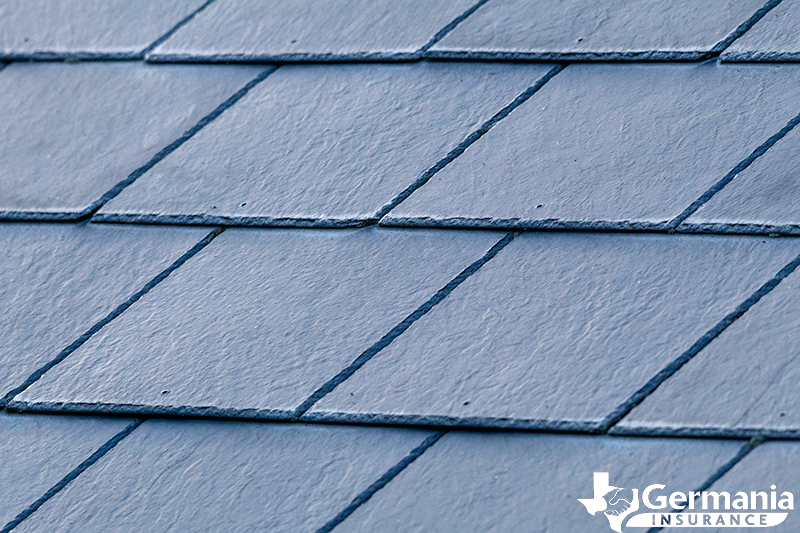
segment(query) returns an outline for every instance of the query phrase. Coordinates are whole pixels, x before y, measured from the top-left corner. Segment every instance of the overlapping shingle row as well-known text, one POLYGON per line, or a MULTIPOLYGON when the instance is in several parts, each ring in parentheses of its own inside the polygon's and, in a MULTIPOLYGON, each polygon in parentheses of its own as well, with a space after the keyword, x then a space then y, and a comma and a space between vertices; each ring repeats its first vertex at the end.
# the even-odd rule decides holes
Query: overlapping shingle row
MULTIPOLYGON (((591 495, 591 472, 609 470, 616 485, 668 484, 671 490, 763 490, 774 482, 791 490, 798 436, 794 299, 800 252, 794 147, 797 143, 799 66, 764 62, 796 60, 797 2, 458 2, 331 2, 219 0, 173 3, 72 2, 0 4, 0 60, 13 61, 0 72, 0 305, 5 310, 0 341, 0 445, 11 466, 0 469, 1 531, 259 530, 294 531, 601 531, 607 524, 574 501, 591 495), (259 65, 153 64, 247 62, 259 65), (608 60, 663 63, 611 65, 608 60)), ((791 515, 780 531, 794 531, 798 519, 791 515)))

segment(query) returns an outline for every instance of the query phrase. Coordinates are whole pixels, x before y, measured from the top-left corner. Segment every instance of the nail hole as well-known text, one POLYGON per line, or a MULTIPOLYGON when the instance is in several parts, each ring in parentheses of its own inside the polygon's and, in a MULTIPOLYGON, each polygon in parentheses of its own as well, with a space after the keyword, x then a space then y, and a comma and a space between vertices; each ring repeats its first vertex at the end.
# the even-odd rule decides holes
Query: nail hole
POLYGON ((167 390, 163 390, 162 392, 161 390, 161 394, 167 394, 171 391, 167 390))
POLYGON ((465 406, 466 406, 470 404, 470 403, 471 402, 467 401, 462 404, 465 406))
POLYGON ((543 204, 539 204, 535 207, 538 208, 542 208, 543 206, 543 204))

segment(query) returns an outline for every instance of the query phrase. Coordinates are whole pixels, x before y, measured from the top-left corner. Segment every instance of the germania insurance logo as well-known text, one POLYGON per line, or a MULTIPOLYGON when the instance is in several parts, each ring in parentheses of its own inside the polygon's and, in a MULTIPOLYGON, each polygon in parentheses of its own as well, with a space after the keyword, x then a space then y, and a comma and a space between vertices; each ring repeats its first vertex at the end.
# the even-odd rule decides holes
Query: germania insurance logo
POLYGON ((733 496, 728 492, 705 491, 699 492, 667 492, 665 484, 651 484, 639 492, 638 488, 623 488, 610 485, 608 472, 594 472, 593 498, 578 498, 591 516, 600 513, 607 518, 611 530, 622 533, 622 527, 661 527, 665 528, 728 527, 742 528, 769 527, 781 524, 787 518, 788 512, 794 510, 794 493, 786 491, 778 493, 775 485, 771 485, 769 491, 736 492, 733 496))

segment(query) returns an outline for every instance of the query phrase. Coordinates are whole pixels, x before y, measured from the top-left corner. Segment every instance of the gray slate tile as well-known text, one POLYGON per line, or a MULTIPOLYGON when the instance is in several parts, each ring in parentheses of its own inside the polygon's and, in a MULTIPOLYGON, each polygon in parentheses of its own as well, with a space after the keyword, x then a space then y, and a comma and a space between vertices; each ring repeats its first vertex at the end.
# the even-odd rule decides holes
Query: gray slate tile
POLYGON ((771 11, 742 37, 734 42, 721 56, 722 61, 800 61, 800 13, 800 3, 796 0, 784 0, 771 11))
MULTIPOLYGON (((714 471, 733 457, 742 446, 741 442, 733 441, 638 439, 522 434, 462 433, 449 433, 357 510, 334 531, 338 532, 461 532, 465 531, 558 533, 568 531, 610 531, 608 519, 601 513, 592 516, 577 499, 593 497, 593 472, 608 472, 611 485, 642 490, 652 483, 662 483, 670 489, 687 491, 697 489, 714 471)), ((624 531, 643 531, 626 527, 624 531)))
POLYGON ((159 0, 140 0, 133 2, 126 0, 26 0, 22 2, 11 0, 4 0, 0 5, 0 59, 56 59, 65 58, 94 59, 98 58, 123 59, 143 57, 143 51, 202 5, 205 0, 181 0, 166 2, 159 0))
POLYGON ((709 63, 690 65, 570 65, 388 215, 383 223, 397 225, 446 225, 492 227, 557 228, 665 229, 667 224, 795 116, 800 95, 800 68, 791 66, 721 66, 709 63))
POLYGON ((0 527, 4 526, 37 500, 117 433, 125 428, 129 421, 97 418, 17 415, 0 412, 0 453, 2 457, 2 467, 0 471, 0 494, 3 504, 0 508, 0 527))
POLYGON ((323 2, 311 0, 218 0, 147 56, 150 61, 260 61, 403 60, 419 57, 421 50, 440 31, 472 7, 476 0, 457 0, 443 3, 433 0, 327 0, 323 2))
POLYGON ((0 72, 0 117, 0 219, 64 219, 87 214, 92 203, 188 130, 263 69, 252 67, 149 66, 141 63, 74 63, 14 63, 0 72))
POLYGON ((678 228, 684 231, 701 231, 705 230, 794 234, 800 233, 800 182, 798 175, 800 144, 800 128, 796 127, 714 196, 678 228))
MULTIPOLYGON (((742 491, 749 495, 751 491, 771 492, 771 486, 775 486, 776 498, 780 499, 785 491, 793 493, 795 505, 793 510, 785 511, 788 515, 783 524, 771 527, 767 531, 778 533, 796 532, 800 527, 800 513, 797 509, 797 487, 800 480, 797 473, 800 468, 800 446, 798 442, 772 442, 765 443, 754 450, 709 488, 710 491, 727 491, 734 497, 736 492, 742 491)), ((732 530, 727 528, 705 529, 703 530, 721 533, 726 533, 732 530)))
POLYGON ((552 68, 539 65, 455 64, 420 63, 409 65, 282 66, 223 115, 109 203, 99 214, 99 220, 225 223, 261 225, 354 225, 376 217, 376 213, 481 125, 552 68))
POLYGON ((800 395, 796 392, 800 373, 796 336, 800 323, 800 272, 795 271, 724 332, 628 415, 615 429, 621 432, 646 432, 698 430, 719 434, 762 434, 785 433, 800 434, 800 395))
POLYGON ((20 532, 63 531, 87 532, 174 531, 314 531, 343 509, 359 494, 424 440, 428 433, 412 430, 216 422, 188 422, 151 420, 146 422, 61 492, 46 503, 16 530, 20 532))
POLYGON ((154 413, 163 412, 273 418, 287 418, 308 396, 369 348, 471 263, 482 257, 502 236, 495 233, 390 230, 369 228, 360 230, 228 230, 21 395, 19 407, 31 409, 102 410, 154 413))
POLYGON ((560 233, 524 233, 403 334, 308 412, 309 419, 426 423, 505 427, 592 430, 671 361, 678 357, 800 252, 800 242, 742 237, 729 237, 560 233))
POLYGON ((764 0, 750 0, 735 2, 716 0, 701 2, 682 0, 665 3, 657 0, 630 2, 619 0, 571 0, 556 2, 541 0, 505 0, 488 2, 430 49, 429 57, 450 57, 521 59, 602 60, 696 59, 713 50, 764 5, 764 0))
POLYGON ((0 293, 0 309, 4 309, 4 317, 0 325, 0 398, 21 384, 32 373, 58 354, 203 238, 208 230, 181 228, 110 227, 93 225, 7 224, 0 226, 0 271, 2 275, 2 289, 0 293))

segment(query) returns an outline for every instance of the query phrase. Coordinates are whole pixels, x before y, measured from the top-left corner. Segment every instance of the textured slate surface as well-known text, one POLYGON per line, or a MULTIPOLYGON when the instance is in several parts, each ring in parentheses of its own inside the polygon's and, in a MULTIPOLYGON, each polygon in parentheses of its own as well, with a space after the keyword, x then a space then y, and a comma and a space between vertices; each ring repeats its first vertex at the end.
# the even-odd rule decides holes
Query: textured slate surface
POLYGON ((314 419, 407 421, 435 423, 544 428, 592 429, 651 378, 682 353, 799 253, 800 242, 727 237, 591 234, 524 234, 515 240, 435 308, 312 409, 307 416, 314 419))
POLYGON ((92 225, 7 224, 0 226, 0 268, 3 288, 0 292, 0 307, 5 311, 0 327, 0 398, 19 385, 35 370, 53 358, 101 319, 121 304, 201 239, 207 231, 199 229, 112 227, 92 225))
POLYGON ((745 170, 690 217, 680 228, 689 231, 729 231, 795 234, 800 233, 800 157, 800 130, 796 127, 745 170))
POLYGON ((101 220, 190 221, 272 225, 351 225, 375 217, 378 211, 499 110, 551 69, 545 66, 422 64, 397 66, 373 65, 282 67, 214 122, 158 165, 100 212, 101 220))
POLYGON ((712 433, 731 434, 787 432, 800 435, 800 399, 797 394, 797 383, 800 378, 800 365, 795 334, 800 326, 800 273, 794 272, 710 344, 707 348, 658 389, 617 426, 620 431, 675 432, 689 428, 705 429, 712 433))
POLYGON ((254 61, 397 60, 419 57, 421 49, 441 30, 458 18, 474 4, 476 0, 457 0, 443 3, 432 0, 327 0, 323 2, 311 0, 218 0, 151 53, 147 59, 154 61, 254 61))
POLYGON ((0 5, 0 59, 56 59, 69 57, 82 59, 101 58, 123 59, 141 57, 143 51, 202 5, 205 0, 181 0, 166 2, 158 0, 140 0, 136 2, 125 0, 27 0, 23 2, 4 0, 0 5))
POLYGON ((713 50, 764 5, 764 0, 750 0, 735 2, 716 0, 701 2, 686 0, 663 2, 659 0, 642 0, 631 2, 616 0, 569 0, 561 2, 518 0, 488 2, 432 48, 429 54, 434 57, 462 57, 473 58, 590 60, 594 59, 635 60, 696 59, 713 50))
POLYGON ((352 499, 423 441, 427 433, 421 431, 384 429, 370 430, 342 427, 319 427, 216 422, 182 422, 153 420, 144 424, 15 530, 22 532, 57 531, 103 532, 112 531, 314 531, 350 503, 352 499))
POLYGON ((718 66, 706 63, 697 65, 570 65, 392 212, 383 221, 390 224, 480 226, 498 227, 612 229, 661 229, 797 114, 797 100, 800 95, 800 68, 789 66, 718 66))
POLYGON ((337 532, 357 532, 386 531, 421 532, 425 531, 454 532, 466 531, 513 532, 610 531, 607 519, 601 513, 591 516, 576 498, 592 498, 592 472, 609 472, 612 485, 625 488, 637 487, 640 491, 652 483, 662 483, 675 490, 689 491, 698 488, 714 471, 733 457, 743 445, 736 441, 700 441, 651 439, 595 438, 550 435, 449 433, 338 527, 337 532))
POLYGON ((252 67, 217 68, 204 66, 149 66, 139 63, 14 63, 0 72, 0 115, 3 119, 0 129, 0 218, 68 218, 84 214, 92 203, 184 133, 256 75, 259 69, 252 67))
POLYGON ((4 504, 0 507, 0 527, 6 524, 38 499, 102 445, 127 425, 127 421, 119 419, 99 419, 75 417, 12 415, 0 411, 0 452, 2 456, 2 467, 0 471, 0 496, 4 504))
MULTIPOLYGON (((774 484, 779 500, 785 490, 794 494, 794 510, 788 511, 788 515, 783 524, 768 528, 769 532, 783 533, 797 531, 800 526, 800 514, 797 510, 797 502, 798 468, 800 464, 800 448, 797 442, 767 442, 754 450, 709 489, 713 491, 729 491, 732 496, 739 491, 745 491, 748 495, 752 491, 762 491, 770 493, 770 487, 774 484)), ((726 533, 732 530, 719 528, 717 529, 704 529, 704 531, 716 531, 720 533, 726 533)))
POLYGON ((741 38, 734 42, 721 56, 722 61, 800 61, 800 32, 798 28, 800 24, 800 4, 795 0, 784 0, 760 21, 741 38))
POLYGON ((67 405, 65 409, 103 409, 103 404, 123 404, 107 408, 112 411, 125 410, 126 405, 139 412, 173 412, 243 416, 286 417, 310 394, 340 371, 475 260, 479 259, 500 237, 494 233, 410 232, 370 228, 361 230, 228 230, 47 375, 17 398, 24 403, 48 405, 57 402, 100 405, 67 405))

